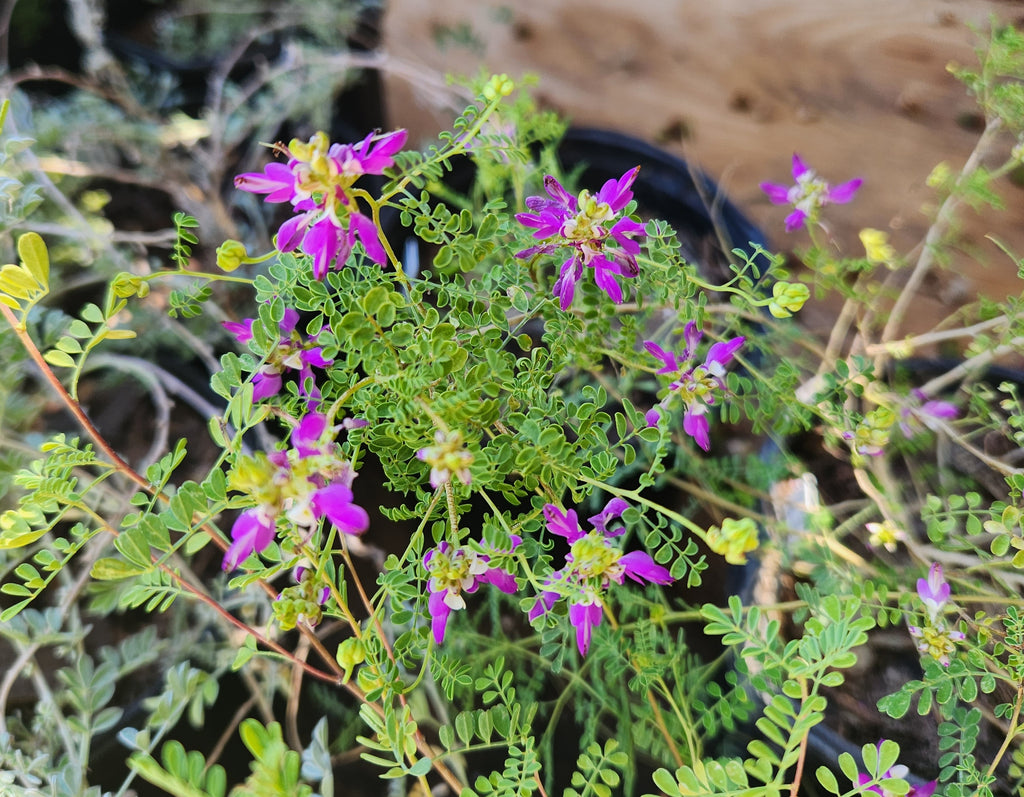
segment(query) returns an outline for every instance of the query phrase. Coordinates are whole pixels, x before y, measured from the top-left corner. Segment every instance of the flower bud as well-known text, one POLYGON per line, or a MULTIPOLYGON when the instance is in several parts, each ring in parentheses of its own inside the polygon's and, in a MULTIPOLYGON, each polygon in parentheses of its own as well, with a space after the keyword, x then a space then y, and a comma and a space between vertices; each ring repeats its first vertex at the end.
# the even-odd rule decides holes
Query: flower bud
POLYGON ((865 250, 868 261, 872 263, 890 263, 896 258, 896 252, 888 242, 887 233, 876 229, 866 228, 860 231, 859 236, 865 250))
POLYGON ((245 261, 248 256, 244 244, 236 240, 228 239, 217 248, 216 253, 216 263, 219 268, 226 272, 231 272, 235 270, 245 261))
POLYGON ((129 298, 135 296, 141 298, 145 298, 149 292, 149 283, 140 277, 127 272, 120 272, 114 278, 111 284, 111 289, 117 298, 129 298))
POLYGON ((515 84, 505 73, 492 76, 483 90, 483 95, 486 100, 491 101, 495 100, 499 96, 503 97, 508 96, 514 91, 515 84))
POLYGON ((746 553, 755 550, 759 544, 759 534, 757 523, 750 517, 737 520, 730 518, 724 520, 721 527, 712 527, 708 530, 707 539, 708 544, 712 551, 723 556, 731 564, 742 565, 747 563, 746 553))
POLYGON ((776 282, 773 288, 773 297, 769 303, 769 310, 775 318, 786 318, 799 311, 809 297, 809 289, 802 283, 783 282, 776 282))

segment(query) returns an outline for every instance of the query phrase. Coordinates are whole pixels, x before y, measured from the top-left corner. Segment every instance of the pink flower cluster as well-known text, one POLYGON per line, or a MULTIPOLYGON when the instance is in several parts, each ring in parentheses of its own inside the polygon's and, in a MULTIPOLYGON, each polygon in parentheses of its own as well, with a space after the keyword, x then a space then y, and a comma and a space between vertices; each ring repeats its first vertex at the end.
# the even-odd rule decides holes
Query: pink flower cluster
POLYGON ((330 144, 325 133, 319 132, 307 142, 292 140, 287 146, 279 145, 275 148, 289 157, 287 163, 270 162, 261 173, 245 173, 235 177, 235 185, 239 190, 266 195, 265 202, 291 204, 296 213, 279 227, 276 246, 284 253, 299 248, 313 259, 313 274, 320 281, 333 265, 344 266, 357 239, 369 258, 381 266, 387 262, 387 255, 374 220, 360 212, 352 187, 363 174, 379 175, 394 164, 394 156, 404 146, 407 136, 405 129, 385 134, 371 134, 356 144, 330 144))
POLYGON ((706 451, 710 448, 709 424, 706 415, 716 401, 716 395, 725 391, 725 369, 745 340, 742 336, 714 343, 708 350, 703 363, 692 364, 697 347, 703 335, 692 320, 685 326, 684 333, 685 349, 680 356, 665 351, 653 341, 644 342, 646 350, 663 362, 663 366, 656 373, 672 375, 668 394, 658 405, 647 412, 645 417, 649 426, 657 426, 666 405, 677 395, 682 399, 684 409, 683 424, 684 431, 695 440, 700 447, 706 451))
MULTIPOLYGON (((314 404, 319 403, 320 395, 315 383, 312 367, 327 368, 334 361, 325 357, 322 348, 316 344, 315 338, 304 340, 296 329, 300 317, 298 312, 290 308, 285 310, 284 316, 279 323, 281 337, 274 350, 269 353, 253 379, 253 400, 259 401, 278 394, 282 386, 282 375, 289 369, 298 373, 300 394, 308 398, 314 404)), ((223 326, 240 343, 245 344, 252 340, 254 319, 246 319, 239 322, 224 322, 223 326)))
POLYGON ((337 444, 324 414, 308 413, 291 434, 292 449, 240 458, 231 476, 232 487, 254 497, 258 505, 241 513, 231 528, 232 543, 224 555, 223 570, 232 570, 251 555, 263 552, 275 538, 279 521, 299 531, 303 537, 309 537, 323 518, 346 534, 359 535, 367 529, 370 518, 365 510, 353 503, 352 483, 356 475, 348 462, 340 458, 337 444))
POLYGON ((759 184, 773 205, 792 205, 795 209, 785 218, 785 228, 787 232, 792 232, 818 220, 821 209, 830 204, 841 204, 849 202, 864 181, 859 178, 832 187, 804 163, 798 154, 794 153, 792 159, 792 174, 795 184, 791 186, 768 182, 759 184))
POLYGON ((627 577, 638 583, 668 584, 674 580, 667 569, 655 563, 648 553, 640 551, 624 553, 612 540, 623 533, 623 527, 609 528, 608 524, 630 506, 623 498, 613 498, 599 514, 588 519, 593 529, 587 533, 581 529, 575 510, 563 511, 553 504, 547 504, 543 510, 548 530, 566 539, 570 545, 570 552, 566 554, 564 567, 550 576, 545 585, 552 588, 542 592, 528 615, 532 622, 551 610, 559 599, 566 597, 570 622, 576 629, 577 645, 582 656, 587 653, 594 629, 600 624, 603 612, 603 595, 613 584, 621 586, 627 577))
POLYGON ((536 196, 528 197, 524 202, 531 212, 517 214, 516 219, 526 227, 536 228, 534 237, 544 242, 518 252, 516 258, 527 258, 539 254, 551 254, 561 249, 569 249, 569 254, 562 264, 553 290, 563 310, 568 309, 573 301, 576 285, 582 277, 585 268, 593 269, 595 282, 616 304, 622 301, 622 290, 615 277, 635 277, 640 271, 635 257, 641 251, 637 238, 643 238, 643 226, 627 216, 618 216, 633 197, 631 187, 639 171, 639 165, 616 180, 608 180, 595 196, 585 189, 575 198, 551 175, 546 176, 543 183, 548 197, 536 196))

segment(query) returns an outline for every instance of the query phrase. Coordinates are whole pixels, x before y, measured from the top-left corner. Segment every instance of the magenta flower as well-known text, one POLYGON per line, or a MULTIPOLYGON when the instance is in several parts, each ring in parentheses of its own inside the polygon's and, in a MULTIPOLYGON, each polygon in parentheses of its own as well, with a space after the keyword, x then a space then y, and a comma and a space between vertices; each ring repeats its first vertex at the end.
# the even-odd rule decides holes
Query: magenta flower
POLYGON ((611 179, 593 196, 585 189, 575 198, 552 176, 545 176, 544 185, 548 197, 534 196, 526 198, 526 207, 533 212, 516 214, 516 219, 525 226, 537 229, 533 237, 544 242, 516 253, 516 258, 527 258, 539 254, 551 254, 563 248, 571 250, 563 264, 553 290, 563 310, 568 309, 573 299, 576 285, 582 277, 584 268, 593 268, 595 283, 616 303, 620 303, 624 297, 615 276, 634 278, 640 271, 635 257, 640 251, 640 245, 636 239, 644 236, 642 225, 625 216, 616 218, 632 199, 631 187, 639 170, 637 166, 623 175, 619 180, 611 179))
POLYGON ((956 643, 965 639, 965 633, 949 628, 944 615, 944 610, 949 600, 951 593, 950 585, 945 581, 941 565, 935 562, 931 567, 927 578, 918 579, 917 586, 918 595, 927 610, 927 621, 924 627, 909 626, 909 632, 917 640, 919 653, 930 655, 944 666, 949 666, 951 654, 956 650, 956 643))
MULTIPOLYGON (((253 401, 260 401, 275 395, 280 392, 283 383, 282 376, 285 371, 292 370, 298 373, 300 394, 315 404, 319 402, 320 394, 315 382, 313 367, 324 368, 332 364, 334 360, 324 357, 322 347, 316 345, 316 338, 305 339, 295 330, 299 320, 299 313, 289 307, 278 325, 283 337, 270 353, 253 378, 253 401)), ((240 322, 223 322, 224 328, 235 337, 238 342, 244 344, 249 342, 253 336, 252 327, 255 319, 246 319, 240 322)))
POLYGON ((293 138, 287 147, 279 145, 275 148, 288 156, 287 165, 276 162, 267 165, 262 173, 244 173, 235 178, 236 189, 266 195, 265 201, 273 203, 291 202, 296 214, 284 222, 278 230, 277 245, 280 251, 289 252, 299 248, 313 259, 313 274, 321 281, 333 265, 345 265, 357 240, 371 260, 380 265, 387 263, 387 255, 374 220, 360 212, 352 187, 363 174, 383 174, 384 170, 394 165, 394 155, 404 146, 407 136, 405 129, 385 134, 370 134, 363 141, 353 144, 329 144, 326 134, 320 131, 306 143, 293 138))
POLYGON ((939 400, 929 400, 925 392, 915 388, 911 392, 908 404, 901 407, 899 426, 904 435, 909 438, 923 431, 922 426, 931 429, 935 429, 940 421, 950 420, 959 417, 960 411, 956 406, 948 402, 939 400))
POLYGON ((941 564, 935 563, 931 566, 927 579, 921 577, 917 582, 917 591, 921 600, 925 605, 929 615, 929 619, 934 623, 940 616, 943 609, 950 597, 951 591, 950 585, 945 581, 941 564))
POLYGON ((795 152, 792 159, 792 174, 796 185, 790 186, 767 182, 761 183, 760 187, 767 195, 772 204, 781 205, 794 205, 794 210, 785 218, 785 228, 788 233, 803 227, 809 221, 813 223, 817 220, 820 209, 830 204, 842 204, 850 201, 864 180, 858 178, 832 187, 805 164, 795 152))
POLYGON ((324 519, 346 534, 359 535, 369 527, 369 517, 366 511, 355 504, 351 485, 356 475, 349 462, 341 458, 338 446, 334 440, 335 428, 328 426, 326 417, 317 413, 307 413, 292 432, 291 448, 239 458, 229 478, 230 488, 251 495, 257 506, 241 513, 233 526, 231 533, 233 543, 224 555, 223 570, 233 570, 250 555, 262 553, 275 538, 278 526, 293 530, 300 540, 308 540, 324 519))
POLYGON ((569 619, 576 631, 577 646, 582 656, 588 652, 594 629, 600 624, 603 612, 603 594, 614 584, 621 586, 627 577, 638 583, 668 584, 674 580, 667 569, 655 563, 647 553, 640 551, 624 553, 613 544, 612 538, 621 534, 623 529, 607 530, 607 524, 620 515, 629 506, 622 498, 613 498, 603 511, 589 519, 595 528, 585 533, 580 527, 575 510, 563 511, 553 504, 546 504, 543 510, 547 528, 553 533, 566 538, 570 545, 570 551, 565 558, 566 565, 547 579, 545 585, 555 588, 541 592, 528 615, 531 622, 551 610, 560 598, 565 597, 569 605, 569 619))
MULTIPOLYGON (((437 644, 442 644, 451 612, 467 608, 463 593, 473 593, 485 582, 508 594, 514 593, 517 588, 515 578, 505 570, 490 564, 491 557, 464 546, 453 547, 447 541, 443 541, 425 555, 423 562, 429 574, 428 591, 428 610, 431 616, 432 633, 437 644)), ((522 542, 522 538, 512 534, 510 550, 506 551, 492 551, 491 555, 509 554, 522 542)))
POLYGON ((653 341, 646 341, 644 345, 647 351, 662 361, 663 365, 656 373, 672 375, 672 380, 668 387, 668 393, 662 401, 646 413, 645 418, 649 427, 657 425, 666 406, 678 394, 681 398, 684 406, 683 429, 705 452, 710 449, 709 425, 706 415, 716 401, 716 394, 726 391, 725 378, 726 367, 732 360, 736 351, 746 339, 742 336, 715 343, 709 348, 703 363, 692 365, 696 348, 703 335, 691 320, 684 329, 685 350, 678 357, 673 353, 665 351, 653 341))
POLYGON ((275 529, 275 520, 267 514, 265 506, 242 511, 231 528, 232 543, 225 553, 222 567, 226 571, 234 570, 239 563, 255 553, 262 553, 274 539, 275 529))
MULTIPOLYGON (((931 797, 937 786, 937 779, 921 784, 911 786, 905 797, 931 797)), ((909 771, 905 765, 898 764, 890 768, 882 775, 882 779, 906 779, 909 771)), ((897 797, 894 793, 885 790, 878 784, 870 786, 866 789, 884 797, 897 797)), ((857 785, 863 787, 873 780, 872 776, 859 772, 857 779, 857 785)), ((881 749, 881 741, 877 746, 881 749)))

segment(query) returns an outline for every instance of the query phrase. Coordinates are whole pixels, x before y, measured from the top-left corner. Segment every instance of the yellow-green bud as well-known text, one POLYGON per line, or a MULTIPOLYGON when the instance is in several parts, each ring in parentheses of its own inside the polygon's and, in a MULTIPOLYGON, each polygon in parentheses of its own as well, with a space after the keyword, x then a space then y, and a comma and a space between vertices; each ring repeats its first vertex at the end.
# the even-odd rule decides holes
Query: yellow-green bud
POLYGON ((226 272, 231 272, 237 269, 248 257, 247 251, 243 243, 236 240, 228 239, 217 248, 216 253, 216 263, 219 268, 226 272))
POLYGON ((127 272, 120 272, 114 278, 111 284, 111 289, 117 298, 129 298, 135 296, 141 298, 145 298, 149 292, 149 283, 140 277, 127 272))
POLYGON ((751 518, 734 519, 728 518, 723 521, 721 528, 712 526, 708 531, 707 542, 712 551, 721 555, 731 564, 742 565, 747 562, 746 553, 755 550, 759 543, 759 532, 756 522, 751 518))
POLYGON ((926 184, 932 188, 940 188, 948 184, 952 177, 952 172, 948 164, 944 162, 940 162, 933 169, 926 180, 926 184))
POLYGON ((783 282, 776 282, 773 288, 773 296, 768 306, 772 315, 777 318, 786 318, 799 311, 809 297, 809 290, 807 286, 801 283, 783 282))
POLYGON ((890 263, 895 259, 896 255, 894 248, 888 242, 888 237, 885 232, 871 228, 864 228, 858 234, 865 249, 867 260, 872 263, 890 263))
POLYGON ((492 76, 483 90, 483 95, 486 100, 491 101, 495 100, 499 96, 503 97, 508 96, 514 91, 515 85, 513 81, 509 78, 507 74, 501 74, 492 76))
POLYGON ((349 637, 342 642, 338 647, 335 658, 344 671, 343 683, 347 683, 350 679, 354 668, 365 660, 365 648, 363 642, 359 639, 355 637, 349 637))

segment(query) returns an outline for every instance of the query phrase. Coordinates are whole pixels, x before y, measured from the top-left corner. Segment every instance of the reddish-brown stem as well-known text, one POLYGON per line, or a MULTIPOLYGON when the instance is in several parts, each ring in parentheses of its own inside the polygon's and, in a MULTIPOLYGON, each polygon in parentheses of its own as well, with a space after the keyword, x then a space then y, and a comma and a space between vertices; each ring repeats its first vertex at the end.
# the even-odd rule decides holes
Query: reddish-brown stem
POLYGON ((62 402, 74 416, 96 445, 111 462, 118 471, 148 492, 152 492, 152 487, 146 479, 138 473, 114 451, 96 428, 77 402, 73 399, 53 372, 40 351, 23 326, 19 323, 12 310, 7 306, 0 303, 0 310, 45 379, 57 393, 62 402))
MULTIPOLYGON (((392 663, 397 665, 393 652, 387 643, 387 639, 373 606, 353 566, 344 538, 342 536, 342 556, 351 575, 362 602, 377 631, 378 637, 392 663)), ((453 790, 456 795, 461 793, 463 786, 452 772, 439 760, 433 760, 432 764, 435 770, 453 790)), ((418 748, 424 755, 433 756, 430 746, 417 728, 415 735, 415 741, 418 748)), ((404 695, 398 694, 399 705, 406 706, 404 695)))
MULTIPOLYGON (((809 740, 809 732, 805 732, 800 743, 798 758, 796 764, 796 768, 790 794, 790 797, 797 797, 802 779, 803 772, 809 740)), ((809 696, 806 681, 801 679, 800 684, 802 700, 806 701, 809 696)))
MULTIPOLYGON (((311 629, 303 627, 302 632, 336 673, 321 670, 300 659, 274 640, 267 637, 234 616, 206 594, 186 581, 170 567, 160 563, 154 555, 154 563, 167 574, 184 590, 209 607, 227 623, 252 636, 260 644, 278 654, 318 680, 342 686, 361 702, 369 705, 380 716, 384 716, 383 707, 366 700, 366 695, 356 684, 342 681, 342 670, 311 629)), ((8 306, 0 303, 0 312, 17 336, 47 382, 100 450, 111 462, 116 470, 149 494, 155 494, 154 486, 116 453, 56 376, 25 329, 8 306)), ((436 760, 432 762, 436 771, 457 794, 462 791, 462 785, 454 775, 442 762, 436 760)), ((227 543, 205 523, 202 528, 222 550, 227 550, 227 543)), ((434 753, 421 734, 417 733, 416 744, 422 754, 432 758, 434 753)), ((277 591, 267 582, 260 580, 259 585, 269 596, 276 597, 277 591)), ((359 583, 359 591, 364 602, 370 608, 369 600, 359 583)), ((110 527, 111 532, 116 535, 117 531, 110 527)), ((163 501, 166 496, 158 495, 163 501)))

